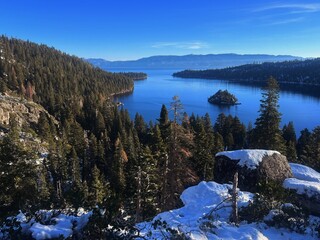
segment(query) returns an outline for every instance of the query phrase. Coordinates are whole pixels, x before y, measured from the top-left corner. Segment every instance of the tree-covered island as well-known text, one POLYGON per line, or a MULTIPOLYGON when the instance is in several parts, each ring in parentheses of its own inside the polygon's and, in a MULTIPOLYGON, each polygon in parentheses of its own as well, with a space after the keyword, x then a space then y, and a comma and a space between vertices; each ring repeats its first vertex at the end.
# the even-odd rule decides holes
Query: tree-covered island
POLYGON ((241 103, 238 103, 238 99, 232 94, 225 90, 224 91, 220 89, 220 90, 215 93, 215 94, 208 98, 208 102, 213 104, 222 105, 237 105, 241 103))

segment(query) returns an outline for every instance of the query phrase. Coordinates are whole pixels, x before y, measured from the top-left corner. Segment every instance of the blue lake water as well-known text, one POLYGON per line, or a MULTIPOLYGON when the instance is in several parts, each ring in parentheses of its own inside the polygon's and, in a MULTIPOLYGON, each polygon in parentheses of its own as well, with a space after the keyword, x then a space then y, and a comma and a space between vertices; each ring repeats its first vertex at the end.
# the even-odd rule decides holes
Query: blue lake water
MULTIPOLYGON (((239 117, 241 121, 248 125, 249 122, 254 123, 259 114, 258 112, 261 98, 261 87, 245 85, 221 80, 187 79, 176 78, 172 77, 172 73, 178 71, 177 69, 171 70, 117 69, 109 69, 109 71, 119 72, 126 71, 141 71, 147 73, 149 77, 145 80, 135 81, 134 93, 128 95, 120 96, 116 100, 121 101, 129 112, 131 117, 134 118, 136 112, 140 113, 147 122, 151 120, 155 121, 159 116, 162 104, 166 105, 169 110, 173 95, 178 95, 184 107, 184 111, 191 115, 191 113, 202 116, 208 112, 213 122, 221 112, 239 117), (221 107, 208 103, 207 98, 212 95, 220 89, 226 89, 237 97, 241 105, 226 107, 221 107)), ((298 93, 295 91, 285 90, 281 89, 279 102, 282 115, 282 125, 287 123, 293 120, 297 133, 306 128, 311 130, 315 127, 320 125, 320 92, 312 95, 298 93)))

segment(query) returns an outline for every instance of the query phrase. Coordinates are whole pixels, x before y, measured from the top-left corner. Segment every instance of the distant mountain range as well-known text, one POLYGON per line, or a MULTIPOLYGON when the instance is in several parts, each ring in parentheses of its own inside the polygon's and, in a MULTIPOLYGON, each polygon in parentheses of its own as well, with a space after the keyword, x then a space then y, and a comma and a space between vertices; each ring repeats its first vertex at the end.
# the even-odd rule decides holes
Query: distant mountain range
POLYGON ((154 56, 143 58, 137 60, 123 61, 109 61, 102 59, 94 59, 96 58, 84 59, 95 66, 99 67, 106 70, 115 68, 128 69, 138 68, 140 69, 147 68, 145 69, 159 68, 182 69, 208 69, 210 68, 217 69, 242 65, 246 64, 268 62, 275 62, 295 60, 303 60, 302 57, 287 55, 278 55, 256 54, 245 54, 243 55, 230 53, 232 54, 219 54, 197 55, 171 56, 154 56))

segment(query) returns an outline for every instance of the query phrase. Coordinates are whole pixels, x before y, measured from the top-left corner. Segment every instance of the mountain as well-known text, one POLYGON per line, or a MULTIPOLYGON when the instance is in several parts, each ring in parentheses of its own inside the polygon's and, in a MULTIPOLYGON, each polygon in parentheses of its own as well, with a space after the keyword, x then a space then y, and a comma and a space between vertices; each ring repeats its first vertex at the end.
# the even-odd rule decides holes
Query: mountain
POLYGON ((131 68, 162 68, 179 69, 177 68, 186 69, 198 69, 217 68, 221 68, 233 66, 237 66, 250 63, 273 62, 295 60, 300 60, 304 58, 300 57, 287 55, 278 55, 256 54, 243 54, 245 55, 229 53, 227 54, 218 54, 196 55, 172 56, 154 56, 143 58, 137 60, 123 61, 109 61, 102 59, 94 59, 96 58, 84 59, 94 65, 103 69, 122 68, 130 69, 131 68))
POLYGON ((257 64, 249 64, 240 66, 221 69, 195 70, 186 70, 172 74, 176 77, 187 78, 223 79, 224 80, 233 80, 245 82, 263 82, 272 75, 278 82, 283 83, 290 83, 312 85, 320 85, 320 58, 315 59, 310 59, 302 61, 297 60, 291 61, 278 62, 257 64))

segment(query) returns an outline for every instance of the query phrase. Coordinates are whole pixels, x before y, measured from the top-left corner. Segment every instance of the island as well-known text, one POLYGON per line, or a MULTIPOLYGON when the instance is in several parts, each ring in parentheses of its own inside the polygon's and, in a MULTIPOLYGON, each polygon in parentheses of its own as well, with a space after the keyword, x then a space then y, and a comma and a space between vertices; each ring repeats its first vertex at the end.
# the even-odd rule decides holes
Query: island
POLYGON ((226 90, 220 90, 215 93, 215 94, 208 98, 208 102, 213 104, 222 105, 239 105, 238 100, 234 95, 230 93, 226 90))
POLYGON ((133 80, 143 80, 147 79, 147 74, 142 72, 120 72, 120 74, 128 77, 132 79, 133 80))

